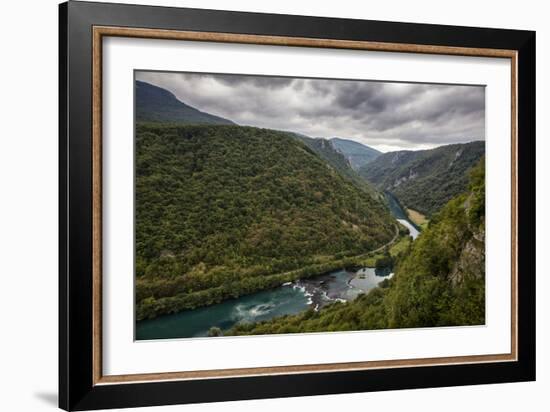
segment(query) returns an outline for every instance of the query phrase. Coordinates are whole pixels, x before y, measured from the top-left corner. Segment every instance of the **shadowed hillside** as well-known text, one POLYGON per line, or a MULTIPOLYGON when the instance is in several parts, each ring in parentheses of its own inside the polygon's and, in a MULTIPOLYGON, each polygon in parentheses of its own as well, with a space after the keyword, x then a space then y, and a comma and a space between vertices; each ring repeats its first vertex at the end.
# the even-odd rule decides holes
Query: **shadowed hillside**
POLYGON ((485 141, 476 141, 469 143, 448 145, 429 150, 411 151, 399 151, 382 154, 376 159, 360 169, 360 174, 380 190, 392 192, 405 206, 430 216, 437 211, 452 198, 466 190, 468 183, 468 170, 475 165, 484 154, 485 150, 485 141))

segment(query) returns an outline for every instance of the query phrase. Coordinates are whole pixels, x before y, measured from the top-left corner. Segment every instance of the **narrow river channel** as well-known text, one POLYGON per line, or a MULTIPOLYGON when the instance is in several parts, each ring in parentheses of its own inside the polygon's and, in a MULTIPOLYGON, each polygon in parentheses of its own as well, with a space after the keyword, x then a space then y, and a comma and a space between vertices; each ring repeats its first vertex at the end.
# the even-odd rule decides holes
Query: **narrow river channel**
POLYGON ((407 215, 394 195, 388 192, 385 193, 387 199, 390 210, 395 219, 401 224, 409 229, 410 234, 414 241, 418 237, 419 233, 419 229, 414 223, 409 220, 407 215))

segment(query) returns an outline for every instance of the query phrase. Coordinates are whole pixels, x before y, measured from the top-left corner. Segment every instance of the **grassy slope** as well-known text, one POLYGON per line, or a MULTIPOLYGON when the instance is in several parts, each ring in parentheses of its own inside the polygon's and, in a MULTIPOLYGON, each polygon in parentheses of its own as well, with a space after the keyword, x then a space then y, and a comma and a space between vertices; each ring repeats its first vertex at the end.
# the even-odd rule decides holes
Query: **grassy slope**
POLYGON ((407 214, 409 219, 418 227, 422 230, 424 230, 427 226, 429 222, 429 221, 426 217, 426 216, 417 211, 413 209, 407 208, 406 211, 407 214))
POLYGON ((483 324, 485 319, 484 306, 485 280, 484 266, 485 194, 484 164, 482 160, 471 172, 469 191, 454 198, 433 218, 428 227, 411 246, 401 251, 402 255, 398 257, 394 277, 381 283, 379 287, 349 303, 335 303, 317 312, 311 310, 299 315, 281 317, 270 321, 253 324, 240 324, 228 333, 236 335, 380 329, 385 328, 423 327, 483 324))
POLYGON ((280 284, 291 279, 321 272, 350 263, 349 257, 363 254, 390 241, 395 234, 395 225, 383 204, 362 191, 305 145, 287 133, 241 126, 172 126, 138 123, 136 137, 136 250, 137 306, 138 319, 214 303, 229 298, 280 284))

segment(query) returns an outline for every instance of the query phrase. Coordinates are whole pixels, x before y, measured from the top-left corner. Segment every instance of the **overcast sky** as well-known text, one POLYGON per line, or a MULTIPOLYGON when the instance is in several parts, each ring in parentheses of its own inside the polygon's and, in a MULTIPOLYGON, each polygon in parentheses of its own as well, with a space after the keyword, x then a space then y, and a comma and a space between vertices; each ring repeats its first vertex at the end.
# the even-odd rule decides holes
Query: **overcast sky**
POLYGON ((254 76, 148 72, 137 72, 135 78, 169 90, 180 100, 200 110, 229 119, 239 124, 297 132, 313 137, 339 137, 357 141, 385 152, 394 150, 431 148, 439 145, 485 139, 485 88, 480 86, 462 86, 341 80, 301 79, 254 76))

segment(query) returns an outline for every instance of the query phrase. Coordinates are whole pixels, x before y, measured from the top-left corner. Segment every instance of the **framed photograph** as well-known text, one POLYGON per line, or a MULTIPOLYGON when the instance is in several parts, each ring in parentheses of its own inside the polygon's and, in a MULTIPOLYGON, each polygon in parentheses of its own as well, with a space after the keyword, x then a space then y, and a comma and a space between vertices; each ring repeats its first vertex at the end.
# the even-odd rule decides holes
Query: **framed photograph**
POLYGON ((60 5, 60 311, 60 408, 81 410, 535 380, 535 32, 525 31, 96 3, 70 2, 60 5))

